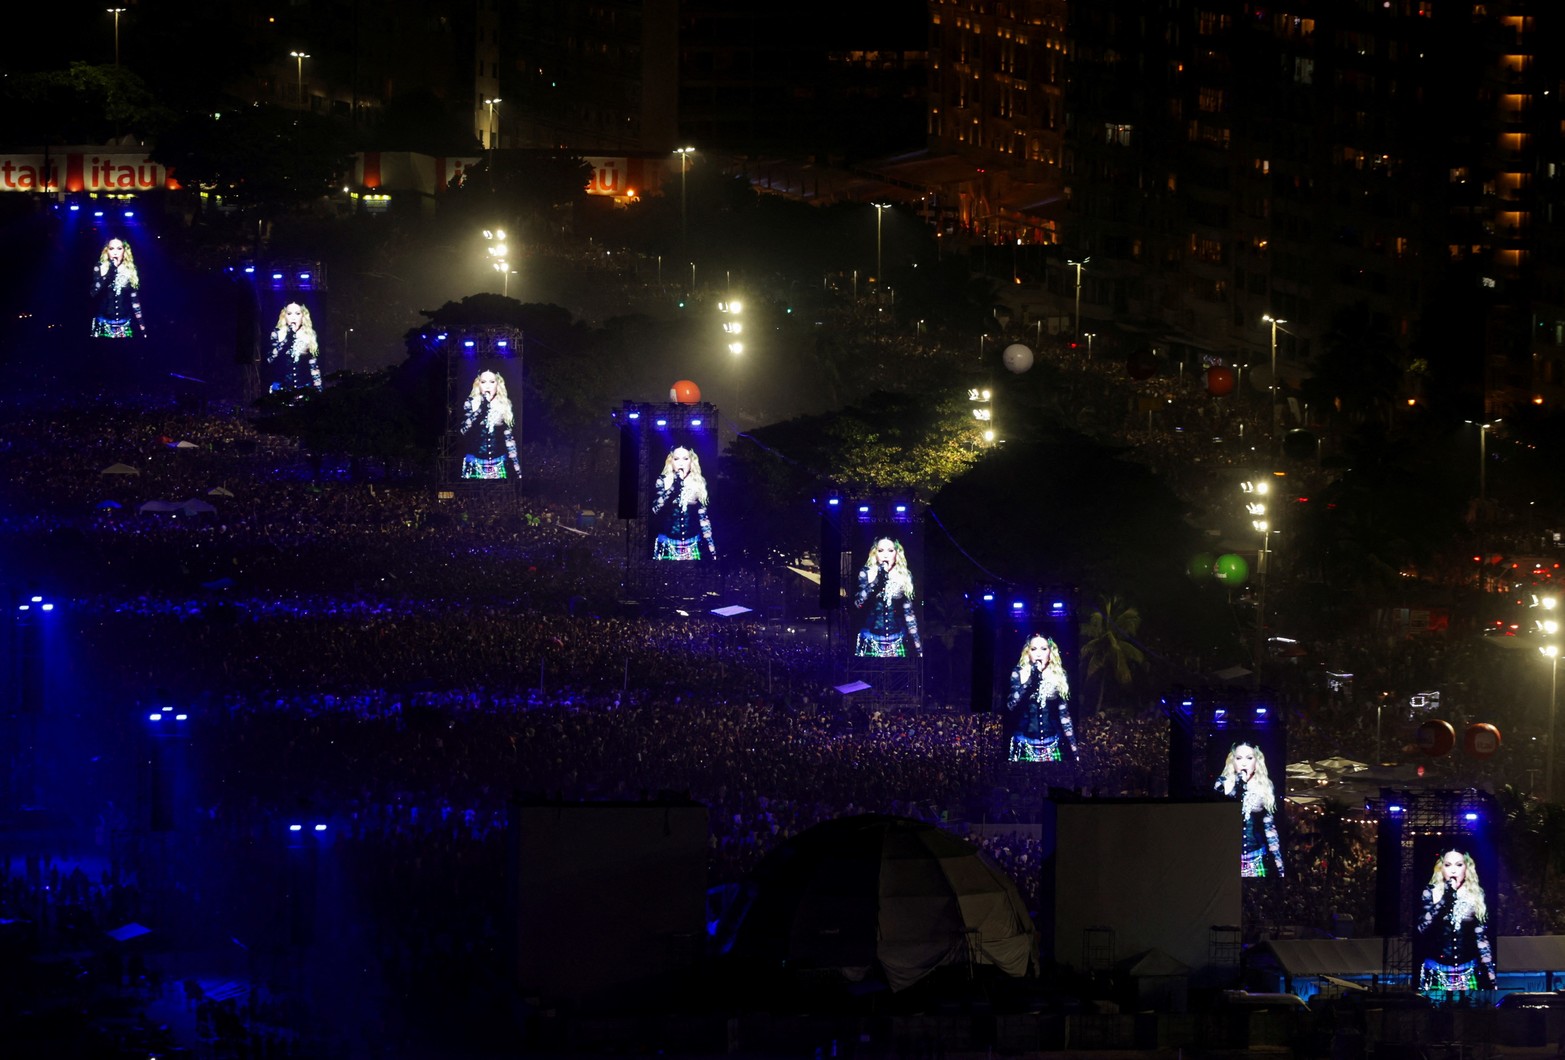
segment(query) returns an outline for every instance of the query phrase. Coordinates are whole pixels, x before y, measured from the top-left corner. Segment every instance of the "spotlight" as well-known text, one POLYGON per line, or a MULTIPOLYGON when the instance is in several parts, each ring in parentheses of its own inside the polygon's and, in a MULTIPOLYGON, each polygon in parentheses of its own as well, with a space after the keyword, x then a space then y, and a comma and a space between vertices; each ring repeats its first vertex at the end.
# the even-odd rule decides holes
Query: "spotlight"
POLYGON ((1012 610, 1018 611, 1024 609, 1024 603, 1021 601, 1013 601, 1011 605, 1012 610))
POLYGON ((314 825, 314 831, 318 833, 327 831, 327 825, 324 823, 318 823, 314 825))
POLYGON ((835 507, 840 506, 840 497, 829 497, 827 501, 828 506, 835 507))
POLYGON ((666 427, 668 422, 666 418, 658 418, 655 422, 656 426, 660 428, 666 427))
POLYGON ((701 418, 693 418, 690 422, 690 426, 695 427, 700 427, 703 422, 701 418))
POLYGON ((1469 812, 1464 815, 1464 820, 1471 822, 1475 822, 1479 819, 1479 815, 1474 812, 1469 812))
POLYGON ((632 411, 628 413, 627 418, 631 420, 638 420, 641 414, 637 411, 632 411))
POLYGON ((296 823, 288 825, 288 830, 291 832, 298 832, 302 831, 302 825, 296 823))
POLYGON ((1387 807, 1388 813, 1393 814, 1401 814, 1403 811, 1403 806, 1394 804, 1387 807))
POLYGON ((157 722, 161 721, 163 716, 161 712, 153 712, 148 715, 148 720, 152 722, 157 722))

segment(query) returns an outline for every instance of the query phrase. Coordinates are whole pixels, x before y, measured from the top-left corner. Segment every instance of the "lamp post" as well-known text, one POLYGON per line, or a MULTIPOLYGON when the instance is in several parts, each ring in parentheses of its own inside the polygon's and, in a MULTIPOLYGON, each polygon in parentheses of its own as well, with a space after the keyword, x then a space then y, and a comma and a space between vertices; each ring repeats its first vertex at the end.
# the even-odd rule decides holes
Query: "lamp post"
POLYGON ((877 202, 870 204, 876 209, 877 231, 876 246, 877 250, 876 269, 876 283, 882 283, 882 222, 884 211, 890 208, 890 204, 877 202))
POLYGON ((492 167, 493 153, 495 142, 495 107, 502 102, 502 98, 487 98, 483 101, 488 109, 488 119, 486 125, 486 135, 487 143, 490 153, 490 163, 492 167))
POLYGON ((1275 437, 1277 422, 1277 331, 1279 325, 1288 322, 1284 319, 1276 318, 1269 314, 1263 314, 1262 321, 1270 325, 1270 355, 1271 373, 1270 380, 1271 402, 1271 414, 1270 433, 1275 437))
POLYGON ((1241 490, 1255 498, 1246 502, 1247 511, 1252 517, 1252 528, 1262 534, 1262 544, 1257 556, 1257 607, 1255 664, 1256 676, 1258 681, 1265 648, 1266 591, 1268 578, 1270 525, 1267 516, 1267 504, 1265 498, 1269 492, 1269 483, 1263 480, 1253 482, 1247 481, 1241 484, 1241 490))
POLYGON ((1082 273, 1083 267, 1091 260, 1089 255, 1078 260, 1068 260, 1067 264, 1075 267, 1075 333, 1078 339, 1081 337, 1081 303, 1082 273))
POLYGON ((127 9, 120 7, 105 9, 113 16, 114 32, 114 64, 117 68, 120 64, 120 38, 119 34, 120 20, 120 16, 127 9))
MULTIPOLYGON (((1557 679, 1559 648, 1558 642, 1552 639, 1538 650, 1551 660, 1551 682, 1548 715, 1544 792, 1546 801, 1552 802, 1554 798, 1554 769, 1557 702, 1557 679)), ((1551 615, 1538 622, 1539 631, 1551 638, 1557 635, 1559 629, 1558 622, 1551 615)), ((1538 602, 1544 610, 1551 613, 1557 609, 1559 599, 1554 596, 1542 596, 1538 602)))
POLYGON ((1089 361, 1092 359, 1092 345, 1096 334, 1092 332, 1086 332, 1083 337, 1087 340, 1087 357, 1089 361))
POLYGON ((305 101, 302 83, 302 63, 304 59, 311 57, 309 53, 298 51, 290 51, 290 56, 296 58, 296 72, 297 100, 301 108, 305 106, 305 101))
POLYGON ((686 182, 687 164, 689 156, 696 148, 687 146, 675 149, 674 153, 680 156, 681 168, 681 198, 680 202, 681 210, 681 241, 684 242, 687 236, 687 211, 686 182))
MULTIPOLYGON (((1498 418, 1492 421, 1476 423, 1480 427, 1479 462, 1479 506, 1477 516, 1480 535, 1480 546, 1482 542, 1482 530, 1484 523, 1484 509, 1486 505, 1486 470, 1487 466, 1486 447, 1487 430, 1504 421, 1498 418)), ((1484 574, 1487 556, 1482 554, 1478 570, 1478 587, 1481 592, 1484 588, 1484 574)), ((1475 423, 1468 419, 1467 423, 1475 423)))

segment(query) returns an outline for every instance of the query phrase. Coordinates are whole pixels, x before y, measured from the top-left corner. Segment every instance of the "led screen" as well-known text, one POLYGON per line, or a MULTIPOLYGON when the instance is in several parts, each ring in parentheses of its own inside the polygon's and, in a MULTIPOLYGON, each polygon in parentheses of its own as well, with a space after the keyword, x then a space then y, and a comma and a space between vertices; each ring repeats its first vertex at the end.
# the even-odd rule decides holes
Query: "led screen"
POLYGON ((1248 878, 1280 878, 1285 872, 1282 844, 1286 789, 1285 770, 1286 743, 1280 730, 1281 722, 1265 707, 1245 706, 1215 709, 1212 727, 1207 738, 1207 762, 1213 795, 1233 800, 1239 808, 1240 850, 1240 876, 1248 878))
POLYGON ((513 358, 491 357, 463 358, 455 370, 452 385, 458 388, 453 429, 456 477, 463 480, 484 481, 518 480, 522 474, 518 444, 520 430, 519 401, 513 400, 513 392, 520 383, 521 363, 513 358))
POLYGON ((919 627, 921 600, 917 579, 922 554, 909 504, 897 502, 862 502, 853 506, 857 520, 851 523, 853 579, 844 583, 852 586, 850 628, 854 629, 852 655, 866 659, 918 658, 923 656, 923 644, 919 627))
POLYGON ((121 235, 111 234, 102 245, 91 273, 90 299, 92 307, 91 337, 104 339, 147 338, 147 331, 142 301, 142 280, 136 262, 134 249, 128 239, 121 235))
POLYGON ((721 510, 714 493, 714 475, 718 453, 714 415, 684 411, 663 415, 651 409, 642 417, 647 449, 645 466, 651 473, 647 504, 650 559, 660 563, 710 563, 716 561, 721 537, 720 517, 714 520, 714 513, 721 510))
POLYGON ((1498 861, 1492 846, 1474 835, 1453 833, 1415 835, 1412 858, 1413 884, 1419 893, 1416 907, 1412 910, 1415 972, 1418 991, 1437 997, 1446 997, 1476 990, 1493 990, 1496 984, 1495 937, 1488 926, 1495 921, 1499 896, 1498 861))
POLYGON ((1002 614, 995 647, 1003 666, 996 666, 997 676, 1004 673, 1004 730, 1008 761, 1033 763, 1075 762, 1078 749, 1072 707, 1077 652, 1074 625, 1065 608, 1036 607, 1034 601, 1011 601, 1010 614, 1002 614))
POLYGON ((314 292, 268 292, 263 299, 262 323, 268 328, 261 347, 264 352, 269 391, 274 392, 303 392, 318 391, 322 389, 321 356, 321 339, 324 329, 320 303, 314 292))

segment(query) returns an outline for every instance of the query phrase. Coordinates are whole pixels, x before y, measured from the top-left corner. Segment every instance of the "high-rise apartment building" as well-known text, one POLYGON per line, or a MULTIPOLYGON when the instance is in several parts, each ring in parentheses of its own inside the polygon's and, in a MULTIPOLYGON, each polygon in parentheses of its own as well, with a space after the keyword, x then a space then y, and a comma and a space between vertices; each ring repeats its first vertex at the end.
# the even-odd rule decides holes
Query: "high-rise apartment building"
POLYGON ((1565 5, 1512 0, 931 0, 929 148, 973 163, 975 174, 961 186, 960 228, 989 241, 1057 243, 1059 264, 1048 273, 1056 302, 1081 292, 1088 317, 1247 364, 1257 385, 1268 385, 1274 329, 1281 377, 1296 376, 1344 324, 1395 348, 1408 366, 1402 397, 1418 399, 1422 366, 1495 410, 1519 402, 1565 400, 1565 260, 1560 255, 1565 155, 1561 107, 1565 5))

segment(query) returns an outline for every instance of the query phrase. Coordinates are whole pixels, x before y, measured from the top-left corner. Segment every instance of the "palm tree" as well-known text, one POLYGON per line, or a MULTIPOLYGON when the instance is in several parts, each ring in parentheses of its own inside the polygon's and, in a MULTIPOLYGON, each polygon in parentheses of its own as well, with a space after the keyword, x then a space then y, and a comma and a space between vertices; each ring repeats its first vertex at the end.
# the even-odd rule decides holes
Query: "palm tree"
POLYGON ((1086 679, 1090 682, 1095 679, 1098 686, 1097 711, 1101 712, 1110 676, 1122 688, 1129 685, 1133 678, 1132 668, 1145 665, 1145 655, 1133 639, 1140 625, 1140 615, 1136 609, 1125 604, 1117 594, 1099 597, 1099 606, 1082 626, 1082 656, 1087 662, 1086 679))

